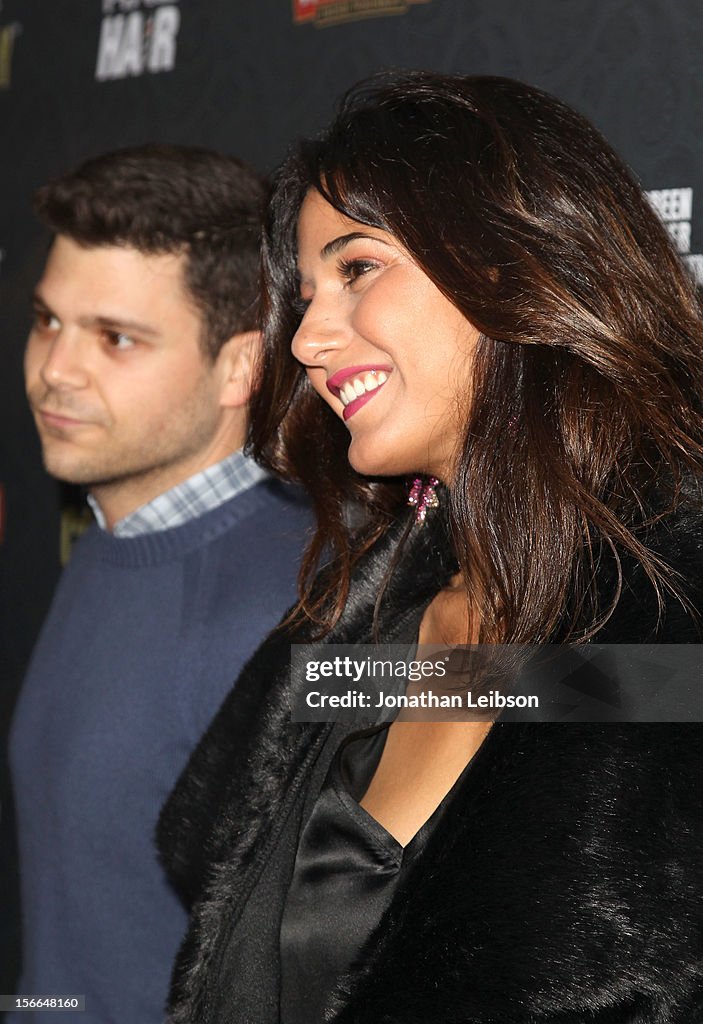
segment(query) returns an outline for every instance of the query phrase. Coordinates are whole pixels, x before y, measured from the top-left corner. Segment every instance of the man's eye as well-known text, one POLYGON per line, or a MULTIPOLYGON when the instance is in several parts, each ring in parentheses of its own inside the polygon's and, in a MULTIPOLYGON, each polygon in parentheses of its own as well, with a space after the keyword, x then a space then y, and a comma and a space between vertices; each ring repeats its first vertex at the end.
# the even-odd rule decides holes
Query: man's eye
POLYGON ((377 265, 374 261, 366 259, 352 259, 348 260, 340 260, 338 265, 340 274, 349 284, 353 283, 365 274, 372 270, 376 269, 377 265))
POLYGON ((36 309, 33 315, 33 328, 40 331, 56 331, 60 329, 60 323, 57 317, 47 311, 36 309))
POLYGON ((126 350, 132 348, 137 343, 129 336, 122 332, 106 331, 106 338, 110 347, 119 350, 126 350))

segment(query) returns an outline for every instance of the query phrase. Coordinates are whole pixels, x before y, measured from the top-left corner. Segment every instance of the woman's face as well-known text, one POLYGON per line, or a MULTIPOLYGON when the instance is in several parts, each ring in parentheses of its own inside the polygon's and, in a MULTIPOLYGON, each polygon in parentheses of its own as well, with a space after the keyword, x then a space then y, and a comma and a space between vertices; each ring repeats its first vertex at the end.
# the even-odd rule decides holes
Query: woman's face
POLYGON ((292 342, 292 353, 305 367, 313 387, 345 422, 351 435, 349 461, 357 471, 366 475, 404 475, 422 471, 449 483, 453 474, 453 462, 467 416, 471 362, 479 333, 416 264, 395 237, 382 230, 367 227, 339 213, 316 191, 311 189, 302 206, 298 224, 300 293, 307 310, 292 342))

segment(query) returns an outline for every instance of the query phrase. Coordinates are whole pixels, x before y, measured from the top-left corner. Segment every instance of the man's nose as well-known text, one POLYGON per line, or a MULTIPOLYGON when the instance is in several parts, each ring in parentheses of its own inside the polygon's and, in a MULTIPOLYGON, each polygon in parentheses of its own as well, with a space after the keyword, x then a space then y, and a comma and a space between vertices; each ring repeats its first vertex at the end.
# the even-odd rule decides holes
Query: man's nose
POLYGON ((85 363, 85 350, 81 339, 67 329, 60 329, 50 341, 44 343, 47 347, 40 368, 40 375, 46 386, 55 389, 75 389, 85 387, 88 382, 89 376, 85 363))

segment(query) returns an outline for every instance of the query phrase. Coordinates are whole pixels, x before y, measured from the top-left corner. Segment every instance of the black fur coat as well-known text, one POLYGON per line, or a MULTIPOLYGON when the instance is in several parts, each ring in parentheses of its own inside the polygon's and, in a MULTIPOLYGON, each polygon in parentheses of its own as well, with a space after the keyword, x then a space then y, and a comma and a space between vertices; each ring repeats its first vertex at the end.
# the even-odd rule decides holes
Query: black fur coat
MULTIPOLYGON (((700 725, 498 724, 491 730, 474 765, 351 972, 331 998, 326 1019, 339 1024, 694 1024, 703 1021, 703 732, 700 725)), ((288 676, 288 638, 275 635, 259 648, 198 748, 162 813, 158 840, 169 875, 191 909, 191 923, 176 964, 169 1010, 175 1024, 277 1024, 280 920, 299 835, 339 742, 338 726, 290 723, 290 691, 303 681, 288 676)), ((415 530, 383 615, 383 639, 394 638, 400 626, 416 628, 425 605, 454 571, 435 521, 415 530)), ((652 592, 639 567, 626 566, 623 596, 599 643, 653 640, 670 643, 700 642, 699 627, 679 602, 670 600, 659 626, 652 592)), ((689 508, 662 523, 649 543, 686 579, 692 601, 703 609, 703 517, 689 508)), ((368 642, 371 610, 399 531, 393 532, 366 558, 343 616, 327 642, 368 642)))

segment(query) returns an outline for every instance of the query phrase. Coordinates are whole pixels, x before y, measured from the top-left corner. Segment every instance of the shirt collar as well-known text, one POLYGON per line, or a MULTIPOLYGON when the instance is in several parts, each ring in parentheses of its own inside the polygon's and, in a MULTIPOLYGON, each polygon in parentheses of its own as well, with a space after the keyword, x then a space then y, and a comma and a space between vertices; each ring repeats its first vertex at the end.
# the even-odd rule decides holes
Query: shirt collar
MULTIPOLYGON (((216 464, 210 466, 148 502, 117 522, 112 532, 115 537, 126 538, 177 527, 210 511, 252 487, 268 476, 267 472, 241 451, 237 451, 216 464)), ((107 530, 105 518, 95 498, 89 494, 87 499, 100 529, 107 530)))

